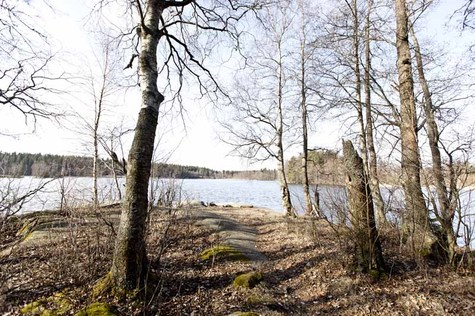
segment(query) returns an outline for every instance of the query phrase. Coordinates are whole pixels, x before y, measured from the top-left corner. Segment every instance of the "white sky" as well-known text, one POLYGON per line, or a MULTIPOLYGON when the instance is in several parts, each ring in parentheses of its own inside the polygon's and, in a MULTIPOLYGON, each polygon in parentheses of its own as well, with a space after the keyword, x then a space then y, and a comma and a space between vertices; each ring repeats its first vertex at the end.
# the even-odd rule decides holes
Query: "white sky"
MULTIPOLYGON (((186 132, 179 123, 163 123, 166 129, 159 155, 164 156, 173 151, 168 160, 169 163, 200 166, 220 170, 254 169, 264 167, 274 168, 274 162, 263 165, 250 165, 240 158, 227 156, 230 148, 220 142, 216 133, 219 128, 212 112, 203 105, 196 105, 194 100, 185 100, 185 107, 188 111, 186 117, 186 132)), ((81 129, 73 118, 64 124, 69 130, 51 121, 40 120, 34 131, 31 120, 26 126, 23 117, 10 109, 2 108, 0 112, 0 132, 6 132, 17 136, 0 136, 0 150, 8 152, 22 152, 83 155, 91 151, 84 144, 84 137, 70 130, 72 125, 76 125, 76 129, 81 129)), ((91 11, 82 0, 49 0, 56 11, 44 10, 41 16, 44 22, 44 27, 53 38, 63 60, 62 66, 69 71, 75 67, 82 67, 84 56, 90 55, 92 34, 86 33, 83 20, 91 11)), ((452 44, 453 50, 458 50, 458 45, 462 46, 463 42, 457 39, 458 33, 453 31, 450 32, 437 25, 444 23, 452 12, 462 4, 461 0, 444 0, 433 21, 434 27, 427 27, 427 36, 431 37, 436 34, 452 44)), ((116 105, 106 118, 110 125, 123 119, 128 127, 132 127, 139 109, 139 99, 137 93, 131 92, 115 100, 116 105)), ((311 146, 335 149, 339 146, 340 139, 345 132, 341 123, 326 122, 320 123, 310 137, 311 146)), ((84 107, 84 113, 92 111, 86 104, 78 102, 70 96, 60 96, 62 104, 65 108, 74 107, 84 107)), ((161 135, 164 129, 159 125, 158 131, 161 135)))

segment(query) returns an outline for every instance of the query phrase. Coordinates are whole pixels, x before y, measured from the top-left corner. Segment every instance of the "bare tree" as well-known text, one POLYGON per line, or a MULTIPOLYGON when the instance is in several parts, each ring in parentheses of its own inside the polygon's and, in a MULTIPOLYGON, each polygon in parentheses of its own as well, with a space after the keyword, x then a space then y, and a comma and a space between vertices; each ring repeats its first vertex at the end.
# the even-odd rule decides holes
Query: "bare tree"
MULTIPOLYGON (((309 161, 308 154, 308 133, 309 113, 308 109, 309 105, 308 94, 309 90, 308 85, 308 78, 307 69, 309 65, 309 61, 312 56, 315 49, 309 45, 311 41, 308 39, 309 27, 309 19, 308 12, 311 8, 305 6, 303 0, 298 0, 298 7, 301 23, 299 27, 299 43, 300 49, 299 53, 300 61, 300 74, 298 75, 298 79, 300 87, 300 107, 302 127, 302 162, 303 187, 305 202, 305 209, 306 215, 312 215, 313 213, 312 200, 310 195, 310 191, 308 165, 309 161)), ((315 189, 316 194, 319 192, 315 189)))
POLYGON ((118 125, 108 129, 106 133, 99 138, 102 149, 104 149, 110 158, 111 162, 109 167, 112 173, 117 192, 117 199, 122 202, 122 191, 118 179, 119 175, 127 175, 127 161, 125 160, 123 138, 126 135, 134 131, 128 128, 125 128, 123 122, 118 125), (119 152, 121 159, 116 153, 119 152))
POLYGON ((411 56, 408 35, 409 35, 407 9, 405 0, 396 0, 395 5, 396 20, 397 24, 396 35, 397 61, 399 82, 400 106, 400 117, 401 153, 402 184, 405 196, 406 212, 404 220, 404 228, 410 245, 413 249, 416 256, 420 257, 431 252, 431 249, 436 240, 429 223, 429 214, 422 191, 420 174, 421 170, 421 165, 418 142, 418 131, 414 90, 411 56))
POLYGON ((322 74, 326 79, 326 95, 331 101, 331 110, 335 112, 339 119, 345 118, 351 122, 346 134, 357 134, 359 139, 359 147, 373 195, 374 209, 378 224, 384 224, 386 221, 384 213, 384 204, 380 192, 377 171, 377 163, 374 136, 374 126, 373 117, 376 106, 376 102, 371 99, 372 82, 373 80, 371 60, 373 56, 371 45, 376 42, 377 37, 373 30, 381 26, 381 19, 373 14, 373 1, 344 0, 340 2, 327 18, 327 32, 323 46, 329 49, 329 57, 322 69, 322 74))
MULTIPOLYGON (((125 290, 138 289, 143 286, 148 269, 145 240, 146 224, 148 205, 148 188, 159 109, 166 97, 158 90, 158 86, 171 88, 174 83, 178 82, 178 87, 172 92, 180 102, 185 76, 188 81, 194 78, 197 87, 203 94, 219 92, 220 88, 211 73, 205 66, 203 62, 210 49, 220 40, 219 36, 209 37, 205 49, 200 50, 198 46, 206 42, 199 37, 210 33, 236 35, 233 25, 249 10, 254 8, 253 2, 244 0, 239 2, 227 0, 200 2, 192 0, 151 0, 141 1, 137 0, 130 3, 134 16, 138 16, 138 25, 136 29, 140 45, 138 52, 134 54, 128 66, 131 67, 134 59, 138 56, 138 73, 141 96, 141 105, 127 164, 126 189, 111 270, 103 285, 117 293, 125 290), (162 61, 157 59, 159 49, 164 55, 162 61), (163 75, 163 85, 158 82, 159 73, 163 75)), ((107 5, 109 1, 99 1, 98 8, 107 5)))
POLYGON ((374 205, 374 210, 377 224, 383 226, 387 223, 387 221, 384 210, 384 204, 380 189, 380 185, 378 173, 377 158, 374 141, 374 127, 372 106, 371 99, 371 56, 371 29, 372 24, 371 17, 373 6, 373 0, 367 0, 366 3, 365 30, 365 66, 364 71, 365 113, 366 123, 364 132, 365 134, 365 143, 364 148, 367 152, 367 168, 374 205))
MULTIPOLYGON (((93 144, 93 166, 92 170, 93 184, 93 204, 95 209, 99 207, 98 192, 99 151, 101 143, 100 125, 102 117, 106 110, 106 106, 110 97, 117 93, 120 88, 117 81, 118 68, 120 60, 116 53, 114 56, 114 42, 104 36, 100 41, 99 46, 99 54, 95 55, 95 62, 97 66, 93 68, 99 69, 99 73, 94 73, 95 70, 90 69, 90 74, 88 78, 91 98, 94 104, 94 115, 92 125, 86 119, 85 124, 88 130, 90 130, 93 144)), ((114 165, 112 170, 115 171, 114 165)))
POLYGON ((54 105, 45 98, 45 94, 60 93, 57 89, 53 88, 52 83, 62 78, 62 74, 54 75, 50 68, 54 55, 49 49, 48 38, 45 32, 41 29, 40 24, 26 9, 27 5, 24 1, 16 0, 0 0, 0 61, 2 65, 0 72, 0 104, 14 109, 23 114, 26 122, 29 118, 36 122, 37 117, 48 118, 57 117, 62 113, 54 105))
POLYGON ((273 7, 265 9, 263 14, 260 18, 260 27, 259 32, 266 34, 264 38, 260 37, 253 40, 250 57, 243 73, 241 73, 235 85, 236 92, 233 98, 234 116, 230 121, 221 122, 228 134, 221 139, 233 147, 234 152, 253 161, 263 161, 274 158, 277 162, 277 169, 281 192, 281 197, 284 210, 287 216, 294 216, 285 167, 285 140, 284 130, 287 126, 289 120, 285 120, 289 86, 288 66, 289 52, 286 48, 292 21, 288 4, 277 2, 273 7))

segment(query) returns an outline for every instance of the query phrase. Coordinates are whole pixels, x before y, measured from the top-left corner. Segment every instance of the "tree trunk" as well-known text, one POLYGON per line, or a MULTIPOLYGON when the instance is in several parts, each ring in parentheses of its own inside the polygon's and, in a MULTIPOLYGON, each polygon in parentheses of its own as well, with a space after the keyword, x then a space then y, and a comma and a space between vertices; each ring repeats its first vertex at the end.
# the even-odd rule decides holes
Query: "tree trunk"
POLYGON ((360 47, 359 24, 359 18, 357 4, 357 0, 353 0, 352 4, 353 24, 353 56, 355 79, 356 104, 357 118, 359 124, 361 141, 360 143, 362 158, 366 169, 367 163, 367 159, 366 138, 364 122, 363 113, 362 96, 361 85, 362 81, 361 77, 360 56, 359 51, 360 47))
POLYGON ((281 194, 283 206, 286 216, 295 216, 291 201, 290 192, 288 186, 285 169, 284 149, 283 142, 283 60, 281 43, 279 40, 277 49, 279 56, 277 62, 277 105, 276 143, 277 149, 278 171, 277 169, 280 184, 281 188, 281 194))
MULTIPOLYGON (((313 214, 309 183, 308 168, 308 116, 307 101, 306 78, 306 53, 305 49, 306 41, 306 36, 304 27, 305 25, 305 16, 303 16, 302 19, 301 35, 302 37, 300 45, 300 62, 301 72, 300 77, 301 99, 301 109, 302 131, 302 148, 303 152, 302 159, 303 187, 305 202, 306 207, 305 210, 306 215, 310 216, 313 214)), ((302 15, 305 13, 301 2, 300 4, 301 8, 302 15)))
POLYGON ((418 75, 424 97, 423 107, 425 115, 425 126, 427 133, 432 159, 432 168, 437 197, 439 206, 433 205, 435 213, 441 223, 443 232, 442 235, 443 240, 439 241, 443 249, 446 253, 447 258, 449 262, 453 262, 456 244, 456 239, 453 228, 453 220, 456 209, 451 209, 449 200, 446 193, 448 193, 443 172, 441 154, 438 143, 440 135, 435 117, 431 94, 428 83, 425 77, 421 52, 421 49, 412 25, 410 27, 410 32, 413 42, 418 75))
POLYGON ((98 163, 99 157, 98 152, 99 148, 99 126, 102 113, 102 107, 105 95, 106 84, 107 84, 106 80, 108 64, 107 55, 105 62, 103 70, 101 88, 99 96, 95 96, 95 111, 93 131, 93 145, 94 149, 93 162, 93 203, 94 209, 96 212, 99 206, 98 195, 98 163))
POLYGON ((277 136, 277 151, 278 169, 277 167, 278 176, 281 188, 281 194, 283 206, 286 216, 295 216, 291 201, 290 193, 286 176, 285 168, 285 164, 283 142, 283 115, 281 101, 279 101, 278 106, 278 113, 277 136))
POLYGON ((99 205, 98 198, 98 143, 97 136, 98 138, 96 126, 94 129, 93 136, 94 155, 93 156, 93 168, 92 172, 93 182, 93 206, 95 211, 97 211, 99 205))
POLYGON ((370 33, 371 24, 370 17, 372 5, 372 0, 367 0, 367 9, 365 31, 365 72, 364 76, 365 96, 366 131, 366 148, 368 152, 368 173, 374 206, 375 210, 376 222, 381 227, 387 224, 387 220, 385 216, 384 207, 384 203, 381 195, 379 179, 377 167, 377 156, 375 151, 373 131, 372 106, 371 103, 371 87, 370 82, 371 60, 370 33))
MULTIPOLYGON (((281 189, 281 195, 283 206, 285 213, 286 216, 295 216, 295 214, 292 206, 290 194, 286 177, 283 159, 283 155, 280 156, 282 157, 278 159, 278 167, 277 169, 279 181, 281 189)), ((282 152, 279 148, 279 156, 282 152)))
POLYGON ((373 270, 380 271, 385 271, 385 266, 381 246, 374 216, 374 211, 371 193, 364 167, 363 160, 358 155, 350 141, 343 141, 343 146, 344 162, 347 176, 346 180, 346 184, 348 192, 348 198, 350 213, 350 219, 356 245, 356 256, 358 266, 361 271, 366 272, 373 270))
POLYGON ((157 89, 157 47, 159 40, 158 28, 161 11, 158 1, 148 1, 144 12, 145 16, 141 26, 141 50, 139 60, 139 77, 141 92, 141 108, 135 130, 133 141, 128 158, 126 181, 126 190, 115 247, 112 267, 110 273, 114 288, 130 290, 137 289, 143 285, 147 271, 147 263, 145 239, 145 230, 148 206, 148 189, 159 107, 164 98, 157 89))
POLYGON ((396 31, 397 63, 399 83, 400 105, 401 124, 400 122, 402 184, 404 189, 406 210, 404 218, 404 230, 415 256, 418 257, 430 254, 432 245, 436 241, 429 224, 428 211, 425 202, 421 187, 420 172, 421 168, 418 144, 416 111, 414 93, 410 48, 408 38, 408 20, 405 0, 396 0, 395 10, 396 12, 396 31))

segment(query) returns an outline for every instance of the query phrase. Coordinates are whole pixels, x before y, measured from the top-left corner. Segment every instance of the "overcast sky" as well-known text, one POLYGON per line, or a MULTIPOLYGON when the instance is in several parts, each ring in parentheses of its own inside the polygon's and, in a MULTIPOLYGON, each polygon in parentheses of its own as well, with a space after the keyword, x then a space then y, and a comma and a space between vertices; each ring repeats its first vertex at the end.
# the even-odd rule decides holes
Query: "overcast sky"
MULTIPOLYGON (((227 155, 231 149, 220 142, 217 135, 219 128, 213 111, 205 104, 198 101, 185 99, 185 106, 187 111, 183 117, 186 124, 186 130, 181 123, 182 118, 176 117, 172 124, 169 119, 165 119, 158 128, 159 137, 163 136, 158 156, 167 157, 170 163, 202 166, 218 170, 254 169, 264 167, 274 167, 273 162, 263 165, 250 165, 247 161, 227 155)), ((75 118, 70 117, 60 124, 51 121, 41 120, 35 126, 31 120, 27 121, 18 113, 5 107, 0 110, 0 133, 7 133, 12 136, 0 135, 0 150, 8 152, 22 152, 83 155, 91 152, 91 146, 85 144, 86 137, 80 133, 82 129, 80 122, 75 118)), ((84 60, 90 56, 93 46, 92 34, 86 32, 85 19, 90 13, 90 9, 83 0, 50 0, 51 5, 55 8, 55 13, 45 7, 40 14, 46 31, 50 34, 54 50, 58 52, 61 62, 55 67, 62 67, 69 72, 85 66, 84 60)), ((131 91, 114 99, 114 107, 108 111, 105 117, 105 126, 124 121, 125 126, 132 127, 140 106, 137 92, 131 91)), ((445 0, 438 11, 433 16, 433 27, 428 27, 426 36, 437 35, 445 41, 454 40, 453 50, 462 49, 463 45, 457 40, 458 32, 445 30, 441 25, 448 19, 449 15, 462 3, 458 0, 445 0)), ((331 122, 322 122, 309 138, 312 146, 324 147, 333 149, 338 148, 339 140, 344 133, 342 125, 331 122)), ((74 109, 84 113, 86 117, 91 113, 91 109, 84 101, 70 95, 53 96, 56 103, 68 110, 74 109)), ((130 144, 126 141, 126 147, 130 144)))

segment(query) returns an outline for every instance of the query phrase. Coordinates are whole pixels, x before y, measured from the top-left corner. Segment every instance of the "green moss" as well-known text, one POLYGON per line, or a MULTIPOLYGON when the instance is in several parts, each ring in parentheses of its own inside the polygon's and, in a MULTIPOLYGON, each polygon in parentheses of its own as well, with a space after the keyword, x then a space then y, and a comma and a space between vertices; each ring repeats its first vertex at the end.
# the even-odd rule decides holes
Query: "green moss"
POLYGON ((39 301, 34 301, 24 306, 20 311, 21 314, 34 315, 40 315, 44 310, 43 302, 39 301))
POLYGON ((112 287, 112 277, 111 272, 109 272, 96 283, 92 290, 92 296, 93 298, 97 298, 105 295, 111 291, 112 287))
POLYGON ((244 255, 244 254, 233 247, 226 245, 218 245, 218 246, 204 250, 200 255, 201 259, 204 261, 215 259, 221 259, 235 261, 249 261, 249 258, 244 255))
POLYGON ((112 274, 113 273, 109 272, 102 278, 96 283, 92 290, 92 298, 95 299, 105 296, 112 296, 116 298, 121 299, 126 297, 133 298, 140 294, 140 290, 129 290, 121 288, 114 286, 112 278, 112 274))
POLYGON ((59 316, 66 315, 72 307, 71 301, 62 293, 56 293, 51 296, 45 299, 35 301, 24 306, 20 311, 21 314, 29 315, 50 316, 59 316))
POLYGON ((374 269, 372 269, 368 271, 368 274, 372 276, 374 279, 381 280, 387 280, 388 278, 388 276, 386 272, 374 269))
POLYGON ((233 282, 233 286, 236 287, 253 288, 259 284, 263 279, 262 273, 258 272, 250 272, 243 274, 239 275, 235 278, 233 282))
POLYGON ((116 316, 115 312, 114 314, 114 309, 110 305, 103 303, 96 302, 89 305, 84 309, 75 314, 75 316, 116 316))
POLYGON ((266 293, 258 292, 260 293, 252 293, 248 296, 246 297, 245 302, 246 306, 249 308, 257 307, 267 305, 271 305, 276 303, 276 301, 274 297, 273 296, 266 293))

